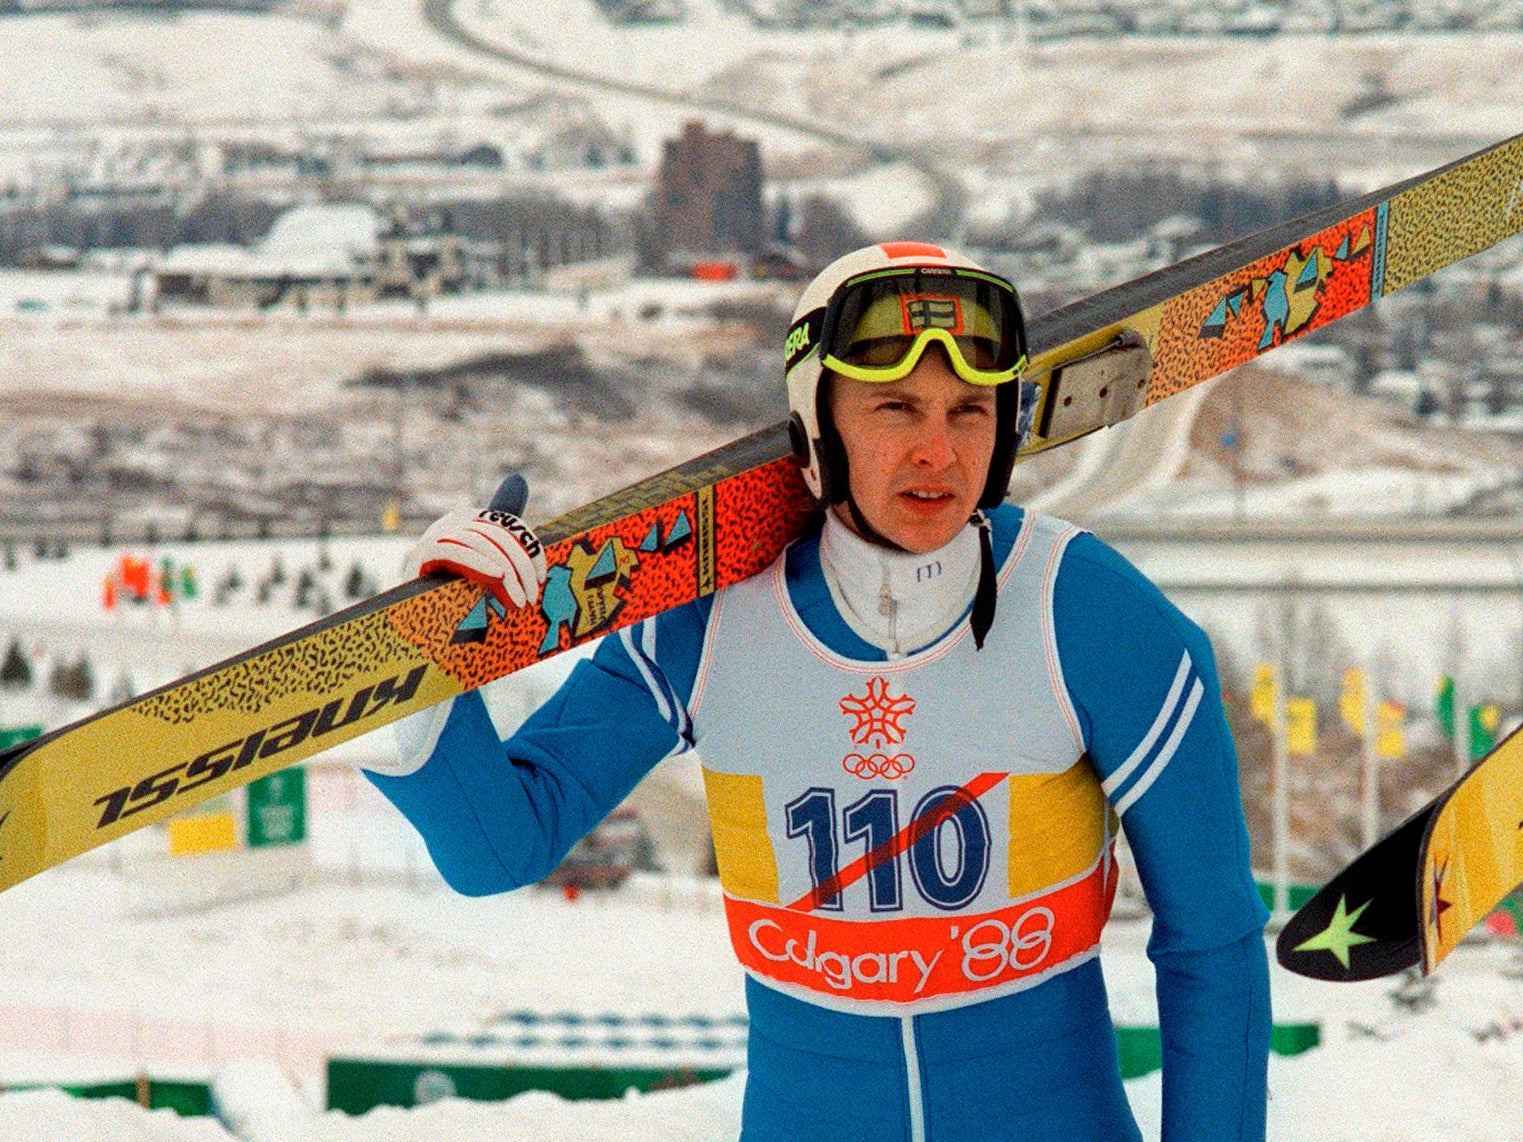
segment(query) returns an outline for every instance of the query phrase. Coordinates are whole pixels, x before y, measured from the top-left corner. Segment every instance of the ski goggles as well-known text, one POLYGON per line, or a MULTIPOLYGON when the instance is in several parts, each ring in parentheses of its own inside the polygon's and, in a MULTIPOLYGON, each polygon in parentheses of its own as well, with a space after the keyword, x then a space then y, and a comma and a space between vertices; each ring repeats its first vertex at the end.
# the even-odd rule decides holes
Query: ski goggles
POLYGON ((853 380, 879 384, 901 380, 915 368, 930 344, 941 344, 958 378, 975 385, 999 385, 1014 379, 1027 365, 1027 347, 1018 296, 1011 285, 998 277, 970 270, 936 267, 877 270, 845 281, 822 310, 813 311, 795 323, 788 337, 786 368, 790 368, 817 345, 823 367, 853 380))

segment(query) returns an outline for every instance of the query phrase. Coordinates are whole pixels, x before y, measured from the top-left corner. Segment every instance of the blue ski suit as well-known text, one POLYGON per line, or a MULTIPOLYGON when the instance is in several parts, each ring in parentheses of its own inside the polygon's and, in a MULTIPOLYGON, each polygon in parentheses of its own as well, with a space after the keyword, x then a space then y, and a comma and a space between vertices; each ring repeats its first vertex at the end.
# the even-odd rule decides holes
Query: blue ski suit
POLYGON ((499 740, 479 693, 458 697, 428 761, 411 776, 370 778, 419 830, 447 883, 468 895, 498 893, 538 881, 662 759, 696 747, 703 764, 728 923, 746 978, 750 1031, 742 1142, 960 1142, 1043 1139, 1100 1142, 1141 1138, 1124 1094, 1099 956, 1100 932, 1115 888, 1114 829, 1123 826, 1154 918, 1148 952, 1156 972, 1162 1043, 1166 1142, 1224 1142, 1264 1138, 1270 1020, 1263 906, 1252 878, 1235 761, 1208 639, 1135 569, 1096 537, 1007 504, 988 513, 1001 584, 996 621, 983 650, 974 650, 966 617, 928 648, 892 662, 843 620, 821 572, 818 536, 797 540, 767 573, 609 637, 505 743, 499 740), (818 711, 797 713, 799 687, 828 691, 818 711))

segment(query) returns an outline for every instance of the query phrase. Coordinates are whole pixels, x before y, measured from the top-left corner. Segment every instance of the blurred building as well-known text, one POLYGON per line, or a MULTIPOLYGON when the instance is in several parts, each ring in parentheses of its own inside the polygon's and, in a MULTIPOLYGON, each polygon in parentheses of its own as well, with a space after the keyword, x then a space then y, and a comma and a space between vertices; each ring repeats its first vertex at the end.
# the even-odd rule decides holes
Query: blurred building
POLYGON ((699 121, 688 122, 679 138, 665 141, 655 206, 651 253, 668 269, 690 269, 696 264, 732 261, 747 262, 765 249, 766 237, 760 152, 757 141, 739 138, 729 130, 711 134, 699 121))

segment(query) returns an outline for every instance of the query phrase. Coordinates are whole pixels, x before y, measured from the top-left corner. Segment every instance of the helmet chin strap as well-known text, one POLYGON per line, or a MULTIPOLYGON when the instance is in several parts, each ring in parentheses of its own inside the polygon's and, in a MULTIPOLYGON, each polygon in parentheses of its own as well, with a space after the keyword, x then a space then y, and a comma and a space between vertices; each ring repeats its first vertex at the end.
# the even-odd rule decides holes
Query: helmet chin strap
POLYGON ((907 549, 878 532, 868 521, 858 505, 854 497, 848 489, 845 502, 856 529, 863 538, 875 544, 900 553, 908 553, 907 549))
MULTIPOLYGON (((980 570, 970 618, 970 627, 975 640, 976 649, 981 650, 988 632, 992 626, 997 604, 997 589, 996 572, 992 549, 991 526, 983 511, 975 510, 968 522, 979 530, 980 570)), ((907 549, 884 536, 871 525, 848 490, 845 502, 858 532, 864 539, 897 552, 908 553, 907 549)))
POLYGON ((986 635, 992 626, 997 602, 997 587, 995 566, 992 549, 991 526, 987 517, 982 511, 976 511, 970 521, 979 529, 980 545, 980 572, 970 617, 970 624, 977 649, 982 649, 986 635))

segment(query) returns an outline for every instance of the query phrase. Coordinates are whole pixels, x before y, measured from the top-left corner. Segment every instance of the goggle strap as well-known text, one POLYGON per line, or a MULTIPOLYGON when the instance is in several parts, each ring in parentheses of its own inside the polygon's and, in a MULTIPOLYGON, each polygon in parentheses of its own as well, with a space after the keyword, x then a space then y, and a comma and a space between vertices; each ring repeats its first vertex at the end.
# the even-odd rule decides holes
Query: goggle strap
POLYGON ((785 375, 800 361, 809 355, 819 343, 826 313, 825 307, 820 307, 808 312, 793 323, 789 330, 785 343, 785 375))

